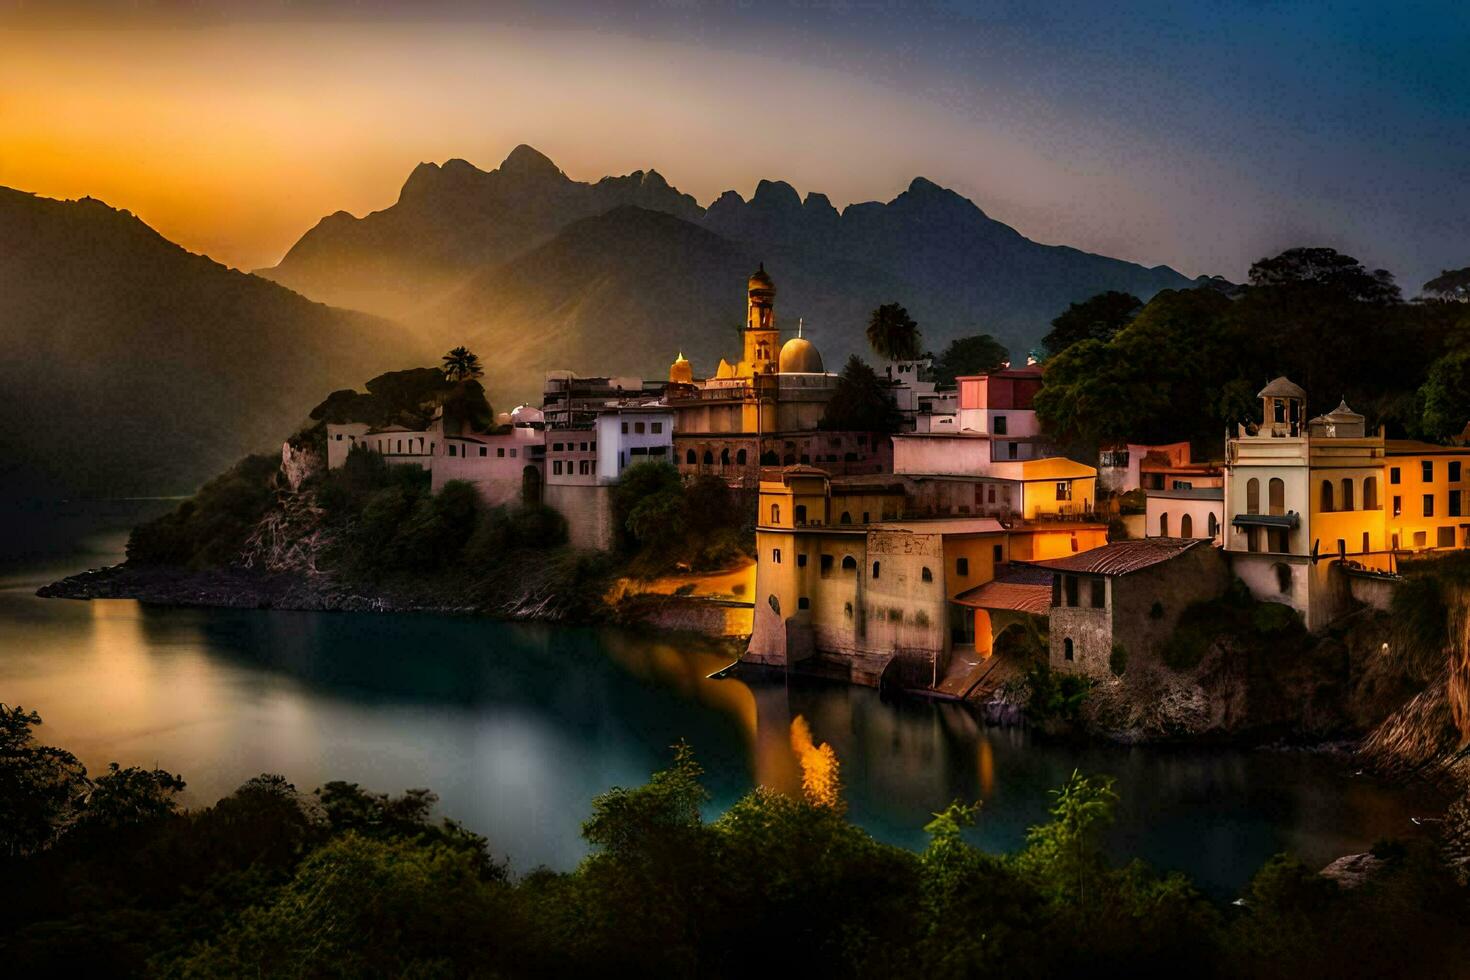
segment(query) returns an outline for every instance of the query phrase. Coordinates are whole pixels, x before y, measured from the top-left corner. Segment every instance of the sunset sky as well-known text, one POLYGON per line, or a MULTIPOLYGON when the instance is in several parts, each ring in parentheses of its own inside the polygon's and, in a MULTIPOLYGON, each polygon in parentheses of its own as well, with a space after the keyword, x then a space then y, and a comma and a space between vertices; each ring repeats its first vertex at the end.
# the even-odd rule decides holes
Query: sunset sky
POLYGON ((1470 265, 1470 13, 1465 5, 1215 3, 1187 13, 1167 4, 813 2, 420 3, 409 14, 386 2, 0 2, 0 184, 58 197, 93 196, 133 211, 169 238, 242 269, 272 264, 321 216, 341 208, 358 214, 390 205, 415 163, 461 157, 489 170, 518 142, 538 147, 578 180, 652 167, 705 204, 728 187, 748 197, 762 176, 827 193, 835 204, 894 197, 917 173, 954 188, 1031 238, 1241 279, 1252 260, 1294 244, 1330 244, 1397 273, 1408 294, 1439 268, 1470 265))

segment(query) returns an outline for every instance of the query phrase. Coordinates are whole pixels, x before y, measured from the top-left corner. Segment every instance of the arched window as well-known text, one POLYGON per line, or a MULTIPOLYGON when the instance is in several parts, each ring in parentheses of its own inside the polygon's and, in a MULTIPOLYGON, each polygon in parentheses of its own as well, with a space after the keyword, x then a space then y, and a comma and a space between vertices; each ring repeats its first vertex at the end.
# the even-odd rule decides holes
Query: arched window
POLYGON ((1341 495, 1340 506, 1342 511, 1350 511, 1354 509, 1354 490, 1352 478, 1343 478, 1341 482, 1341 495))
POLYGON ((1192 515, 1186 513, 1181 517, 1180 528, 1180 537, 1185 538, 1193 538, 1192 515))
POLYGON ((1074 646, 1072 638, 1065 638, 1063 646, 1063 653, 1065 661, 1074 661, 1074 646))
POLYGON ((844 511, 840 516, 839 523, 844 525, 852 523, 851 515, 850 512, 844 511))
POLYGON ((697 457, 695 449, 688 449, 686 455, 686 465, 695 465, 697 462, 697 457))
POLYGON ((738 465, 742 466, 746 465, 748 457, 747 450, 741 448, 737 453, 736 460, 738 465))
POLYGON ((1278 563, 1273 567, 1277 577, 1279 591, 1283 594, 1290 594, 1292 590, 1292 572, 1290 567, 1284 563, 1278 563))
POLYGON ((1321 512, 1332 512, 1334 509, 1334 494, 1332 481, 1325 479, 1321 481, 1320 488, 1319 508, 1321 512))
POLYGON ((1284 480, 1278 477, 1274 477, 1269 480, 1268 491, 1269 514, 1276 515, 1285 515, 1284 495, 1285 487, 1284 480))
POLYGON ((772 503, 770 508, 771 518, 771 523, 775 525, 780 523, 780 508, 779 504, 772 503))
POLYGON ((926 566, 927 567, 922 567, 921 574, 921 578, 923 582, 933 582, 933 576, 930 568, 926 566))
POLYGON ((1216 516, 1211 512, 1208 516, 1207 525, 1209 538, 1214 538, 1218 533, 1219 525, 1216 516))
POLYGON ((1247 481, 1246 490, 1247 514, 1260 514, 1260 484, 1258 478, 1252 478, 1247 481))
POLYGON ((1169 537, 1169 516, 1166 512, 1160 514, 1159 523, 1159 535, 1165 537, 1169 537))
POLYGON ((776 453, 768 450, 761 455, 760 461, 762 466, 774 466, 779 464, 779 459, 776 453))
POLYGON ((857 563, 855 559, 852 555, 845 555, 842 560, 841 566, 843 570, 850 570, 855 571, 857 568, 857 563))
POLYGON ((1376 477, 1371 476, 1364 479, 1363 486, 1362 501, 1362 505, 1365 510, 1374 510, 1378 509, 1376 477))
POLYGON ((703 463, 706 465, 712 465, 714 462, 714 457, 712 451, 706 450, 703 455, 703 463))
POLYGON ((880 562, 874 561, 872 564, 872 579, 878 579, 880 574, 880 562))
POLYGON ((730 464, 730 452, 728 448, 722 449, 720 461, 722 465, 727 466, 730 464))

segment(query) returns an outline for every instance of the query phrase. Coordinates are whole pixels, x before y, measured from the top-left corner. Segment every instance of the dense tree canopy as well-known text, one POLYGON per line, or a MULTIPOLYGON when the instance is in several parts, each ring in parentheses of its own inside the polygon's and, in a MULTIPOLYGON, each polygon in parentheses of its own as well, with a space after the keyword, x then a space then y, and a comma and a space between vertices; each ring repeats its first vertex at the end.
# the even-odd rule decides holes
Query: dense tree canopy
POLYGON ((1074 344, 1088 339, 1106 342, 1118 333, 1137 313, 1144 305, 1139 298, 1131 294, 1118 291, 1107 291, 1079 303, 1074 303, 1052 321, 1050 332, 1043 338, 1042 347, 1047 356, 1054 356, 1074 344))
POLYGON ((833 395, 819 424, 822 429, 836 431, 896 432, 902 419, 887 385, 869 365, 853 354, 843 369, 833 395))
POLYGON ((1423 293, 1428 297, 1450 301, 1470 301, 1470 267, 1453 270, 1445 270, 1438 276, 1425 283, 1421 288, 1423 293))
POLYGON ((1256 393, 1272 378, 1284 374, 1307 389, 1310 415, 1329 411, 1342 399, 1367 416, 1370 426, 1385 424, 1391 435, 1448 435, 1464 427, 1451 417, 1463 408, 1455 402, 1454 362, 1446 362, 1437 375, 1442 382, 1426 387, 1434 362, 1466 346, 1470 331, 1458 328, 1459 304, 1407 304, 1385 271, 1370 272, 1352 258, 1328 249, 1294 249, 1253 265, 1249 284, 1233 296, 1212 288, 1160 292, 1110 339, 1080 339, 1047 362, 1046 383, 1036 402, 1043 425, 1055 439, 1082 452, 1113 441, 1164 442, 1191 439, 1219 445, 1229 424, 1257 417, 1256 393), (1439 414, 1430 419, 1424 413, 1432 395, 1439 414))
POLYGON ((895 302, 881 305, 872 311, 866 334, 870 347, 879 358, 890 361, 911 360, 919 357, 922 350, 922 338, 917 324, 904 307, 895 302))
POLYGON ((954 340, 935 358, 933 364, 934 380, 941 385, 953 385, 956 377, 986 374, 999 369, 1010 360, 1009 350, 988 333, 954 340))

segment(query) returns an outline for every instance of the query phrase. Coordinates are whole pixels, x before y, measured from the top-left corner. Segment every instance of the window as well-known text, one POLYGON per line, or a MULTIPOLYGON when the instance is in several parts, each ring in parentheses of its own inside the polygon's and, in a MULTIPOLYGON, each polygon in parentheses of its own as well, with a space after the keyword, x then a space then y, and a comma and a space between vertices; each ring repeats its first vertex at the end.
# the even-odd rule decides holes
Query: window
POLYGON ((1076 607, 1079 603, 1079 584, 1076 576, 1068 575, 1063 577, 1063 587, 1065 598, 1065 605, 1069 607, 1076 607))
POLYGON ((998 415, 994 417, 994 434, 1001 435, 1007 434, 1007 417, 1003 415, 998 415))
POLYGON ((748 458, 746 449, 740 449, 737 453, 736 457, 737 465, 745 466, 748 458))
POLYGON ((401 453, 403 452, 403 442, 400 438, 397 442, 397 447, 396 452, 401 453))
POLYGON ((1169 537, 1169 514, 1166 512, 1160 514, 1159 523, 1159 535, 1162 537, 1169 537))
POLYGON ((1219 522, 1213 512, 1208 514, 1207 523, 1208 537, 1213 538, 1218 534, 1219 526, 1219 522))
POLYGON ((1424 517, 1430 517, 1434 516, 1434 501, 1435 499, 1433 494, 1424 494, 1422 497, 1422 513, 1424 517))
POLYGON ((1285 487, 1284 480, 1279 478, 1271 478, 1268 484, 1268 509, 1270 515, 1285 515, 1284 495, 1285 487))
POLYGON ((1413 533, 1413 546, 1416 548, 1424 548, 1427 544, 1427 532, 1423 531, 1417 531, 1413 533))
POLYGON ((650 423, 650 430, 652 434, 661 434, 663 430, 663 423, 655 421, 655 422, 650 423))
POLYGON ((582 475, 588 475, 591 471, 591 461, 587 460, 580 460, 579 473, 582 475))
POLYGON ((856 571, 857 567, 857 563, 855 559, 852 555, 847 555, 843 557, 841 566, 843 570, 849 570, 856 571))
POLYGON ((338 441, 342 441, 343 437, 341 433, 337 433, 335 436, 335 440, 338 441))
POLYGON ((726 466, 730 464, 730 453, 728 448, 724 448, 721 453, 720 462, 722 466, 726 466))
POLYGON ((1343 478, 1341 482, 1341 493, 1340 508, 1344 511, 1352 511, 1354 508, 1354 488, 1353 481, 1349 478, 1343 478))
POLYGON ((810 602, 809 598, 805 596, 798 597, 798 609, 805 610, 810 608, 810 602))
POLYGON ((509 454, 510 458, 516 458, 518 454, 518 450, 514 447, 509 450, 509 454))
POLYGON ((833 556, 829 554, 822 554, 820 557, 820 569, 823 574, 827 574, 831 570, 833 563, 833 556))
POLYGON ((1259 480, 1255 478, 1251 478, 1247 483, 1246 489, 1247 511, 1248 514, 1260 514, 1260 485, 1259 480))
POLYGON ((634 422, 634 430, 635 434, 641 434, 645 433, 646 427, 645 422, 634 422))
POLYGON ((1074 661, 1074 646, 1072 638, 1064 638, 1063 651, 1064 660, 1071 662, 1074 661))
POLYGON ((1401 516, 1402 510, 1402 499, 1399 495, 1392 498, 1392 514, 1395 518, 1401 516))
POLYGON ((872 578, 876 580, 880 577, 880 562, 874 561, 872 564, 872 578))
MULTIPOLYGON (((502 447, 497 447, 497 458, 504 458, 506 455, 506 450, 502 447)), ((480 447, 480 455, 486 455, 486 447, 480 447)))
POLYGON ((775 525, 780 523, 780 508, 779 504, 773 503, 770 507, 770 520, 771 524, 775 525))
POLYGON ((998 544, 993 546, 992 555, 993 563, 998 565, 1003 563, 1003 546, 998 544))
POLYGON ((621 432, 626 435, 629 431, 629 426, 628 422, 624 421, 621 424, 621 432))
POLYGON ((1432 460, 1425 460, 1421 462, 1421 477, 1423 482, 1432 482, 1434 478, 1434 465, 1432 460))
POLYGON ((1448 462, 1448 481, 1452 483, 1460 482, 1462 477, 1461 470, 1461 462, 1457 460, 1448 462))
POLYGON ((706 450, 703 455, 703 463, 706 465, 712 465, 714 462, 714 457, 712 451, 706 450))
POLYGON ((962 576, 969 576, 969 566, 967 557, 959 557, 956 561, 956 574, 962 576))
POLYGON ((799 526, 804 526, 807 521, 807 509, 805 504, 800 504, 795 506, 794 511, 794 515, 795 523, 799 526))
POLYGON ((1346 546, 1345 539, 1337 539, 1336 544, 1336 551, 1340 558, 1346 556, 1346 546))
POLYGON ((1193 538, 1192 515, 1186 513, 1181 517, 1180 528, 1180 538, 1193 538))
POLYGON ((562 452, 564 448, 564 443, 558 442, 553 444, 553 451, 558 452, 562 452))
POLYGON ((1462 495, 1463 491, 1457 490, 1452 490, 1448 492, 1448 507, 1447 512, 1448 516, 1458 517, 1462 515, 1462 495))
POLYGON ((1059 501, 1070 501, 1072 498, 1072 486, 1071 481, 1061 481, 1056 484, 1056 499, 1059 501))
POLYGON ((1293 579, 1291 568, 1287 565, 1283 563, 1278 563, 1274 567, 1277 578, 1279 592, 1283 594, 1291 594, 1293 579))
POLYGON ((852 523, 851 515, 850 512, 844 511, 840 516, 839 523, 846 525, 852 523))
POLYGON ((797 567, 805 567, 807 564, 807 555, 804 553, 797 553, 797 567))
POLYGON ((866 511, 862 513, 862 523, 866 524, 870 523, 870 512, 866 511))
POLYGON ((1371 542, 1370 533, 1365 531, 1362 535, 1362 546, 1361 553, 1367 555, 1371 550, 1371 542))
POLYGON ((781 553, 780 549, 772 549, 772 562, 776 564, 781 563, 781 553))
POLYGON ((933 582, 933 577, 932 572, 930 568, 924 565, 921 570, 921 580, 924 582, 933 582))
POLYGON ((1378 509, 1376 478, 1371 476, 1364 479, 1363 486, 1363 508, 1366 510, 1374 510, 1378 509))
POLYGON ((1320 486, 1319 510, 1325 513, 1334 511, 1334 498, 1333 485, 1330 480, 1322 480, 1320 486))
POLYGON ((563 463, 560 459, 553 462, 553 475, 561 475, 563 471, 563 463))
POLYGON ((1389 480, 1390 484, 1397 485, 1401 483, 1401 472, 1399 467, 1390 467, 1389 480))
POLYGON ((457 447, 454 445, 449 445, 449 454, 451 457, 456 456, 457 452, 457 447))
POLYGON ((1177 490, 1184 489, 1192 489, 1192 481, 1176 479, 1172 481, 1171 488, 1177 490))
POLYGON ((1437 529, 1437 546, 1441 548, 1453 548, 1455 544, 1455 528, 1446 526, 1437 529))
POLYGON ((1007 455, 1009 460, 1014 460, 1018 458, 1018 448, 1016 442, 1007 442, 1007 455))
POLYGON ((695 465, 697 461, 696 452, 692 448, 686 451, 686 465, 695 465))
POLYGON ((1061 606, 1061 575, 1054 574, 1052 577, 1052 587, 1051 606, 1061 606))

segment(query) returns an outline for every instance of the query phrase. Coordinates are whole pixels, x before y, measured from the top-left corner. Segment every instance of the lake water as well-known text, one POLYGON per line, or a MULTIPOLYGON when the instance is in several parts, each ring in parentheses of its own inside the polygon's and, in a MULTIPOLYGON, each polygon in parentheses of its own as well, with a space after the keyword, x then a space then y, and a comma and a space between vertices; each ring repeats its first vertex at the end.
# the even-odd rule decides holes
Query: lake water
POLYGON ((84 602, 36 599, 34 589, 67 573, 119 560, 129 522, 164 505, 156 502, 124 502, 8 515, 9 534, 0 561, 0 700, 40 711, 44 741, 70 748, 94 771, 111 761, 179 771, 187 781, 186 803, 206 805, 261 771, 282 773, 304 790, 340 778, 386 792, 428 786, 441 796, 440 812, 468 824, 522 872, 539 864, 568 869, 585 851, 578 832, 594 795, 613 785, 636 785, 668 760, 673 742, 687 740, 706 769, 712 816, 758 783, 794 791, 800 781, 790 730, 797 715, 838 754, 850 816, 882 840, 921 848, 928 816, 953 799, 984 800, 975 842, 999 851, 1020 847, 1027 827, 1045 819, 1050 792, 1074 769, 1115 775, 1122 800, 1111 844, 1119 856, 1141 856, 1157 867, 1183 870, 1216 896, 1231 896, 1269 855, 1286 850, 1318 865, 1384 837, 1416 833, 1409 817, 1434 813, 1439 802, 1427 789, 1392 787, 1352 773, 1334 757, 1294 752, 1087 747, 1038 742, 1019 729, 987 729, 962 705, 881 698, 873 690, 770 676, 709 680, 728 658, 698 643, 623 631, 508 624, 458 617, 157 608, 126 601, 84 602))

